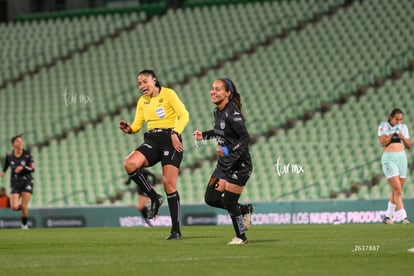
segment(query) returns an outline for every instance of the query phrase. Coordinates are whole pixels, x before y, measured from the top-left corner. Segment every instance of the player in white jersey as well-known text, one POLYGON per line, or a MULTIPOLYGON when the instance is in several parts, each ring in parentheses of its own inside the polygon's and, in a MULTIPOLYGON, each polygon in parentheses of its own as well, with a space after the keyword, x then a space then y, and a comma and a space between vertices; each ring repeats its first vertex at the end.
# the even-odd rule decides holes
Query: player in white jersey
POLYGON ((403 122, 403 112, 399 109, 393 109, 390 114, 387 122, 381 122, 378 128, 378 135, 380 143, 384 148, 384 152, 382 156, 381 161, 383 172, 387 179, 392 189, 392 192, 389 198, 388 206, 385 217, 383 221, 386 224, 393 224, 393 220, 402 220, 403 224, 409 224, 409 222, 406 211, 404 207, 402 196, 402 191, 407 175, 407 157, 405 152, 405 148, 410 149, 410 140, 408 128, 403 122))

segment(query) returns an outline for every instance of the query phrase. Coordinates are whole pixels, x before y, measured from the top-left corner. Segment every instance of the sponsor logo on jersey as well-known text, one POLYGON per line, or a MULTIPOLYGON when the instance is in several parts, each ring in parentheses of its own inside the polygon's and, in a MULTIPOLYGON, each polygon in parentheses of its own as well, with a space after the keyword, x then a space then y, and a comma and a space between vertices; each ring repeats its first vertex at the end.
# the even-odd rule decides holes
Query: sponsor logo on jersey
POLYGON ((164 151, 164 156, 168 156, 169 155, 169 151, 164 151))
POLYGON ((225 122, 226 121, 220 121, 220 128, 223 129, 224 129, 226 125, 225 122))
POLYGON ((238 179, 237 172, 237 171, 233 173, 231 177, 233 179, 238 179))

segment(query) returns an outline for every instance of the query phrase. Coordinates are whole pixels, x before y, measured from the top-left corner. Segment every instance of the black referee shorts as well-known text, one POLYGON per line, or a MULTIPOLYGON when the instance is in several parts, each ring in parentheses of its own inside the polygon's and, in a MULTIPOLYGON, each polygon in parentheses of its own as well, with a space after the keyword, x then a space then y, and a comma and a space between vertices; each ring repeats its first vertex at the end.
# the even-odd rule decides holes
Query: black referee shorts
MULTIPOLYGON (((152 166, 161 161, 162 166, 167 165, 172 165, 179 168, 183 157, 183 152, 177 152, 174 148, 172 144, 171 137, 171 132, 167 130, 154 133, 150 133, 148 132, 144 134, 144 143, 137 148, 136 150, 141 152, 146 158, 149 163, 149 166, 152 166)), ((182 141, 181 134, 179 137, 180 141, 182 141)))

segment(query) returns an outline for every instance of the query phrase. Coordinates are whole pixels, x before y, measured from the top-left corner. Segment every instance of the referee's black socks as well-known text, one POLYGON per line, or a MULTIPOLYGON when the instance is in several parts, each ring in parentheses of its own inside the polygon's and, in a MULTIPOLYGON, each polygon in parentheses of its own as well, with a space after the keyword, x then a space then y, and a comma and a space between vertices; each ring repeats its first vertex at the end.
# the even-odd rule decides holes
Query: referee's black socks
POLYGON ((141 169, 137 169, 137 170, 130 174, 129 175, 132 180, 147 194, 150 199, 154 201, 158 199, 156 191, 152 188, 151 184, 149 183, 147 179, 143 174, 141 169))
POLYGON ((177 191, 169 194, 167 194, 168 204, 169 209, 172 223, 172 232, 182 233, 180 231, 181 210, 180 202, 180 198, 178 193, 177 191))

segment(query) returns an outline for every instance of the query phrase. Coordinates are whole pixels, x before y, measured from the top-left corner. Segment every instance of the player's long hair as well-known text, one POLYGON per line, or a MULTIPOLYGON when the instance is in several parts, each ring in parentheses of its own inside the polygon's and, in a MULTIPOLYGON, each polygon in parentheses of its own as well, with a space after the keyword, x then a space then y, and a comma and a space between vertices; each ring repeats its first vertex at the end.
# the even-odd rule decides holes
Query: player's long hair
POLYGON ((137 77, 142 74, 145 75, 150 76, 157 79, 156 80, 155 86, 158 86, 156 87, 161 88, 161 85, 158 78, 155 74, 153 70, 151 69, 145 69, 143 70, 137 74, 137 77))
POLYGON ((241 113, 241 115, 243 119, 244 122, 245 120, 245 119, 242 113, 242 106, 240 93, 238 92, 237 88, 232 80, 227 78, 222 78, 221 80, 224 82, 225 86, 225 90, 231 92, 231 95, 229 99, 231 101, 237 106, 241 113))

